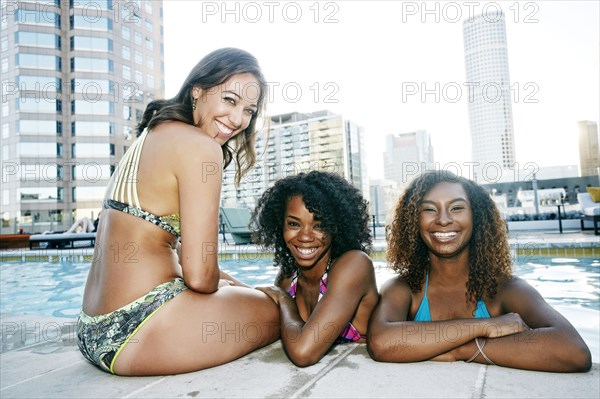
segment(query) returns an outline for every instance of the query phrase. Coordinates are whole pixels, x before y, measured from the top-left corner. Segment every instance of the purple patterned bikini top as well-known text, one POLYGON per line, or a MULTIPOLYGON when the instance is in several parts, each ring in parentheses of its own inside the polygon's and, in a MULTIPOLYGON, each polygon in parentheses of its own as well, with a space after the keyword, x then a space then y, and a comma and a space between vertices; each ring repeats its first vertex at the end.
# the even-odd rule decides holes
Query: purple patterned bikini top
MULTIPOLYGON (((336 343, 355 342, 362 338, 366 338, 366 336, 361 335, 359 331, 349 322, 336 340, 336 343)), ((327 268, 321 279, 320 283, 318 301, 320 301, 327 289, 327 285, 328 273, 331 262, 331 258, 328 263, 327 268)), ((297 270, 293 275, 288 293, 292 298, 296 298, 297 281, 299 276, 299 272, 297 270)))

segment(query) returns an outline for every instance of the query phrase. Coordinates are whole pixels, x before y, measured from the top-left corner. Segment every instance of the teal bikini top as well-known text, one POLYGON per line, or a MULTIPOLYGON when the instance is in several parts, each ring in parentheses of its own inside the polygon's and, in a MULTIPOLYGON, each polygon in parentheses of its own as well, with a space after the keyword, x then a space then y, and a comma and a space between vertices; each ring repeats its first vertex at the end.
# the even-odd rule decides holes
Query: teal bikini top
MULTIPOLYGON (((413 321, 432 321, 431 317, 430 312, 429 304, 427 296, 428 288, 428 272, 426 278, 425 292, 422 301, 416 314, 413 321)), ((476 305, 475 318, 489 318, 491 317, 483 300, 479 299, 476 305)))

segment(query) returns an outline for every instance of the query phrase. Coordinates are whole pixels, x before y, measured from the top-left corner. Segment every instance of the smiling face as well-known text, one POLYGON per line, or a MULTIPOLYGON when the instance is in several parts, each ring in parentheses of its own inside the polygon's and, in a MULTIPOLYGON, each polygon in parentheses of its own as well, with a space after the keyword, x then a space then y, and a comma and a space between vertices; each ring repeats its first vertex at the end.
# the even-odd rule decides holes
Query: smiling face
POLYGON ((328 261, 328 254, 331 244, 331 239, 321 228, 320 221, 313 218, 313 214, 309 212, 301 196, 294 196, 288 201, 287 208, 284 219, 284 226, 283 237, 286 244, 296 261, 299 267, 308 269, 314 267, 320 260, 325 263, 328 261))
POLYGON ((466 192, 460 183, 440 182, 431 188, 425 195, 419 209, 419 230, 422 238, 431 253, 442 258, 450 258, 458 256, 468 247, 473 232, 473 218, 472 209, 466 192))
POLYGON ((195 125, 203 130, 222 145, 230 139, 245 130, 249 125, 258 108, 257 102, 260 96, 260 87, 256 78, 250 73, 236 74, 220 85, 204 90, 199 87, 194 87, 191 93, 197 109, 193 112, 195 125))

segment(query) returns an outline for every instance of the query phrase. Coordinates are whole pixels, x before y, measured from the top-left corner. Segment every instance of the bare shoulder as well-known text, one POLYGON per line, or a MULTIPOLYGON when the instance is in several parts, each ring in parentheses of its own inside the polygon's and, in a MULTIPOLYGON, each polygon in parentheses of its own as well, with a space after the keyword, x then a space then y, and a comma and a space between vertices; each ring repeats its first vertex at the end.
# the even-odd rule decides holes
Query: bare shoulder
POLYGON ((343 265, 344 270, 352 269, 361 270, 369 272, 374 270, 373 263, 370 257, 365 252, 358 250, 350 250, 341 255, 335 262, 335 264, 343 265))
POLYGON ((160 137, 166 148, 171 148, 175 152, 174 156, 181 160, 190 161, 188 154, 193 154, 196 159, 200 156, 200 159, 218 161, 223 157, 219 143, 210 137, 197 127, 182 122, 174 121, 159 124, 153 130, 153 134, 160 137))
POLYGON ((507 296, 520 295, 530 293, 538 293, 528 282, 523 279, 516 276, 512 276, 499 284, 497 290, 499 296, 507 296))
POLYGON ((533 306, 546 303, 540 293, 525 280, 516 276, 514 276, 499 284, 497 292, 497 296, 505 310, 514 311, 522 310, 524 306, 530 305, 533 306))
POLYGON ((407 282, 402 276, 396 276, 391 278, 384 283, 380 289, 380 293, 382 297, 392 297, 401 296, 412 295, 412 292, 407 282))

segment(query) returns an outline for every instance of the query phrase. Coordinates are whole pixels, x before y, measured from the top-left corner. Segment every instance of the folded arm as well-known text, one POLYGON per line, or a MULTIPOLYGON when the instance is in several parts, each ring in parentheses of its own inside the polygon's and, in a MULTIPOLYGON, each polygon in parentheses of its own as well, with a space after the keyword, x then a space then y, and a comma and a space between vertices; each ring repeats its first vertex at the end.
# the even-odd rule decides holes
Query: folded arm
POLYGON ((362 299, 375 284, 374 270, 370 258, 365 254, 359 251, 351 251, 338 258, 335 267, 328 275, 328 282, 327 291, 317 305, 306 322, 301 317, 295 300, 290 297, 284 290, 280 290, 279 300, 281 327, 281 337, 284 348, 291 360, 298 366, 308 366, 317 363, 329 349, 347 325, 353 318, 362 299))

